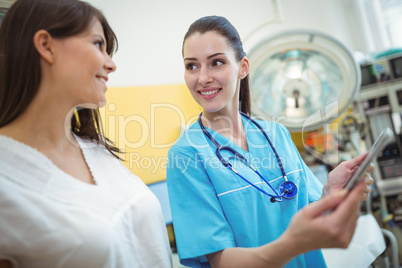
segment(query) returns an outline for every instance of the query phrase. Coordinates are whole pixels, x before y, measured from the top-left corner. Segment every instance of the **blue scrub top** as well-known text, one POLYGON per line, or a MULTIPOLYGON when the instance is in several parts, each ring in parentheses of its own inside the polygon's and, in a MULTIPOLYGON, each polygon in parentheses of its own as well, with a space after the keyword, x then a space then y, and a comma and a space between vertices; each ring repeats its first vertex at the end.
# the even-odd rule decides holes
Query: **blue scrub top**
MULTIPOLYGON (((294 182, 298 187, 298 193, 294 199, 285 199, 281 202, 271 203, 270 198, 253 187, 222 164, 216 156, 216 147, 203 133, 198 122, 194 123, 169 150, 169 158, 167 170, 167 182, 177 245, 179 257, 182 264, 191 267, 211 267, 205 255, 232 247, 256 247, 276 240, 285 230, 289 224, 292 217, 300 209, 321 197, 322 186, 301 158, 286 128, 279 124, 274 122, 257 121, 264 129, 270 138, 280 157, 289 180, 294 182)), ((220 134, 207 128, 210 134, 222 145, 230 146, 243 155, 256 168, 260 171, 267 181, 279 192, 279 186, 284 180, 274 153, 261 131, 252 123, 243 117, 243 123, 246 133, 249 152, 244 150, 220 134)), ((240 161, 225 151, 221 151, 224 158, 230 161, 235 169, 248 180, 270 193, 274 194, 269 186, 256 174, 240 161)), ((327 267, 320 249, 298 256, 289 262, 285 267, 327 267)))

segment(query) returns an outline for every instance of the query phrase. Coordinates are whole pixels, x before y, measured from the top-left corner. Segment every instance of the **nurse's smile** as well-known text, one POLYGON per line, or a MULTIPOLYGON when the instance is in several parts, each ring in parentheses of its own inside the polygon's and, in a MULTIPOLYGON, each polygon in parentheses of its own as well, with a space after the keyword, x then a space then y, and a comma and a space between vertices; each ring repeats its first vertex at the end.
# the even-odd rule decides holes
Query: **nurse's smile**
POLYGON ((222 89, 220 88, 206 88, 204 89, 196 91, 201 95, 203 99, 208 100, 210 100, 217 96, 222 89))

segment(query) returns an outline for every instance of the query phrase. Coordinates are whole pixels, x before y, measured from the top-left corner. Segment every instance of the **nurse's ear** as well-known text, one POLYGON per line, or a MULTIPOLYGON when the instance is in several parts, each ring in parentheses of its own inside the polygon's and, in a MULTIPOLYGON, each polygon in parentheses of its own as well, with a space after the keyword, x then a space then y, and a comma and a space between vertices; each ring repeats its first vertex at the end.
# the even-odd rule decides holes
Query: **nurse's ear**
POLYGON ((35 34, 33 38, 33 43, 41 58, 49 64, 52 64, 54 61, 54 51, 52 45, 53 39, 49 32, 45 30, 40 30, 35 33, 35 34))
POLYGON ((248 57, 243 57, 240 63, 239 78, 239 79, 243 79, 244 78, 248 75, 249 71, 249 62, 247 58, 248 57))

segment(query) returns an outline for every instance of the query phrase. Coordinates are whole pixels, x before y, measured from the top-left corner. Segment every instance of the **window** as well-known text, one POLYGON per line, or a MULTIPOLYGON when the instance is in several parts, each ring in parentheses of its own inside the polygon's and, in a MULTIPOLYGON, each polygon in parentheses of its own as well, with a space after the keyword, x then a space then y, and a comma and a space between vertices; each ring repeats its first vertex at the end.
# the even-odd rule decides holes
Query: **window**
POLYGON ((382 22, 385 29, 386 34, 391 47, 402 47, 402 36, 401 32, 402 26, 402 0, 380 0, 379 2, 381 10, 383 20, 382 22))
POLYGON ((355 0, 357 10, 360 18, 363 35, 367 52, 372 53, 383 51, 392 48, 402 48, 402 37, 401 33, 402 25, 402 0, 355 0))

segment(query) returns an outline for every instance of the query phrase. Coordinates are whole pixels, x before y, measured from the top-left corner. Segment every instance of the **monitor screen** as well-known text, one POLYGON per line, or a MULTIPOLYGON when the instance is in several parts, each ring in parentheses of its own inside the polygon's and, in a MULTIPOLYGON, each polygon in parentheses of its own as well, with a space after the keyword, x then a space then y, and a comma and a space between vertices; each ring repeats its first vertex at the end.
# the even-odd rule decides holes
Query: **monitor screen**
POLYGON ((402 77, 402 56, 391 60, 390 62, 391 62, 392 69, 394 76, 395 79, 400 78, 402 77))
POLYGON ((365 66, 361 66, 361 86, 364 86, 376 83, 377 81, 376 77, 373 74, 372 70, 372 66, 371 65, 367 65, 365 66))

